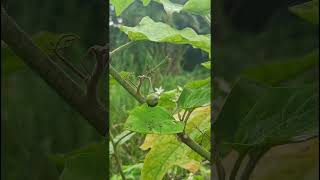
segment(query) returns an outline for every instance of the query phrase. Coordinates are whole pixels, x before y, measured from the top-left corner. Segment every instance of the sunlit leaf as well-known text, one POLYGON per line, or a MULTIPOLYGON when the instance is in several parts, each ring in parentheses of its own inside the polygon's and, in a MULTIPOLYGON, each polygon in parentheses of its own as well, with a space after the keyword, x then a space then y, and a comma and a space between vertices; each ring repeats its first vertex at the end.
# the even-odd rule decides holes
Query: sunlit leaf
POLYGON ((164 108, 160 106, 153 107, 149 107, 146 103, 142 105, 137 107, 132 110, 129 114, 129 116, 125 124, 125 128, 128 130, 137 132, 141 133, 160 134, 173 134, 177 133, 182 132, 183 128, 183 126, 182 122, 176 121, 170 113, 164 108))
POLYGON ((211 1, 209 0, 188 0, 184 5, 182 10, 185 11, 200 15, 209 15, 210 13, 211 7, 210 5, 211 1))
POLYGON ((207 78, 207 79, 195 81, 192 81, 187 84, 186 85, 181 93, 177 102, 179 108, 187 109, 200 107, 203 106, 210 104, 211 99, 210 82, 210 78, 207 78))
POLYGON ((203 63, 200 64, 203 66, 208 69, 211 69, 211 61, 207 61, 203 63))
MULTIPOLYGON (((120 16, 123 11, 131 5, 134 1, 135 0, 111 0, 110 2, 115 8, 116 16, 120 16)), ((144 1, 144 3, 147 3, 147 1, 144 1)))
POLYGON ((152 0, 142 0, 144 6, 147 6, 151 1, 152 0))
MULTIPOLYGON (((164 175, 168 170, 174 166, 179 166, 187 169, 193 172, 198 171, 198 162, 203 159, 196 153, 186 145, 177 140, 177 137, 173 135, 158 135, 158 137, 154 137, 151 144, 149 141, 149 145, 152 144, 151 150, 148 153, 145 159, 144 164, 142 171, 142 179, 151 179, 158 180, 162 179, 164 175)), ((208 149, 210 148, 210 107, 205 107, 203 108, 199 108, 194 111, 190 117, 186 129, 187 134, 193 139, 200 144, 201 140, 206 139, 206 143, 202 145, 208 149)))
POLYGON ((135 41, 142 40, 147 40, 157 42, 165 42, 177 44, 190 44, 195 48, 199 48, 206 52, 210 53, 210 36, 204 35, 198 35, 195 31, 190 28, 185 28, 181 30, 175 29, 164 23, 160 22, 154 22, 150 17, 146 16, 141 21, 138 25, 134 27, 120 26, 120 30, 127 34, 131 40, 135 41), (161 31, 158 30, 161 29, 161 31))

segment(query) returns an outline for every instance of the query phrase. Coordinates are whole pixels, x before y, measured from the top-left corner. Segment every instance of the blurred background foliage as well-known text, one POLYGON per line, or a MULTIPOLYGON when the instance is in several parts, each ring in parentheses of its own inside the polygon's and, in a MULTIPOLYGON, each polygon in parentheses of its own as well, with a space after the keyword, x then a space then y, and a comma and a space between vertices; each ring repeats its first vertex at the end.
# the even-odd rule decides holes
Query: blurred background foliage
MULTIPOLYGON (((10 52, 4 49, 5 45, 1 44, 1 61, 1 139, 1 178, 13 180, 58 179, 59 171, 48 158, 49 153, 65 153, 101 139, 94 130, 78 113, 73 110, 37 76, 10 52)), ((318 25, 311 24, 299 18, 288 11, 288 6, 303 1, 278 1, 230 0, 226 1, 216 0, 212 4, 213 52, 214 76, 225 81, 226 87, 231 86, 234 81, 244 69, 260 64, 288 60, 304 55, 319 46, 318 37, 318 25)), ((8 12, 27 33, 34 34, 43 31, 58 33, 65 33, 69 32, 77 34, 81 37, 80 43, 72 54, 77 57, 82 57, 88 47, 104 42, 107 36, 105 30, 108 25, 107 13, 108 9, 108 3, 102 0, 96 1, 73 0, 63 1, 44 1, 34 0, 30 1, 14 0, 9 0, 7 6, 8 12)), ((155 87, 161 86, 167 91, 183 85, 191 79, 200 79, 206 76, 208 72, 199 65, 209 58, 203 53, 186 45, 161 44, 148 42, 136 44, 113 57, 112 63, 118 71, 136 72, 135 76, 156 65, 168 55, 174 60, 157 71, 154 79, 155 87)), ((114 23, 120 23, 130 26, 136 25, 143 16, 147 15, 156 21, 166 22, 179 29, 189 26, 199 33, 204 34, 209 32, 209 27, 204 25, 203 19, 183 14, 174 14, 168 19, 160 4, 150 3, 151 8, 144 8, 142 4, 137 2, 130 6, 119 19, 110 14, 114 23)), ((116 84, 110 87, 110 113, 111 134, 116 135, 121 133, 128 110, 132 109, 137 103, 123 88, 116 84)), ((143 142, 143 137, 135 135, 132 139, 121 146, 120 154, 124 165, 132 165, 133 170, 127 166, 128 171, 133 173, 135 177, 140 176, 134 168, 141 168, 140 164, 145 153, 136 147, 143 142)), ((119 32, 115 27, 110 27, 110 48, 114 49, 128 41, 126 35, 119 32)), ((318 69, 311 69, 311 78, 317 77, 318 69)), ((113 166, 111 172, 115 174, 118 170, 113 166)), ((173 170, 173 174, 182 170, 173 170)))

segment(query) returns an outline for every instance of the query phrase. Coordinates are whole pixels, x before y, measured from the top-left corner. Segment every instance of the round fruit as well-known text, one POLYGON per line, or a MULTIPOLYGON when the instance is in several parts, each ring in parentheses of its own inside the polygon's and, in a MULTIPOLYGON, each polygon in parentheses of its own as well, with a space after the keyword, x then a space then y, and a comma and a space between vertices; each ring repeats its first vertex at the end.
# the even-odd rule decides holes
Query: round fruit
POLYGON ((159 96, 159 95, 155 93, 152 93, 148 95, 146 99, 146 101, 148 105, 148 106, 153 107, 157 105, 158 104, 159 96))

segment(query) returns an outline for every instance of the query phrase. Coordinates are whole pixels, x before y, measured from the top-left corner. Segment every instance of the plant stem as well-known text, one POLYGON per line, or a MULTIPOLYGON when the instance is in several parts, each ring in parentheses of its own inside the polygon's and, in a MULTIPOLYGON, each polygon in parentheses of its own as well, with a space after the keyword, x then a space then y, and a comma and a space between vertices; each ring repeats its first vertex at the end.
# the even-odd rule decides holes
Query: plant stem
POLYGON ((207 160, 211 162, 210 153, 211 152, 206 151, 204 148, 194 141, 186 134, 182 133, 178 133, 177 135, 181 141, 197 153, 207 160))
POLYGON ((121 50, 129 46, 130 45, 131 45, 135 42, 131 41, 129 42, 127 42, 127 43, 120 46, 113 50, 109 53, 109 58, 110 58, 115 54, 121 50))
POLYGON ((254 149, 249 154, 249 161, 246 166, 244 170, 240 179, 241 180, 248 180, 253 171, 256 166, 258 162, 261 158, 270 148, 271 147, 266 147, 258 150, 254 149))
POLYGON ((220 180, 225 180, 225 170, 219 157, 219 153, 218 150, 219 148, 217 146, 218 142, 217 144, 217 137, 216 139, 214 135, 213 136, 213 151, 212 149, 213 155, 213 161, 215 162, 218 178, 220 180))
POLYGON ((118 156, 117 148, 117 144, 115 143, 114 143, 112 134, 111 133, 110 131, 110 140, 113 146, 114 152, 114 154, 113 154, 115 158, 117 165, 118 165, 118 169, 123 180, 126 180, 124 173, 122 170, 122 167, 120 159, 118 156))
POLYGON ((247 153, 248 152, 242 152, 238 154, 240 155, 239 156, 236 161, 233 167, 232 171, 230 175, 229 180, 235 180, 237 175, 237 173, 241 165, 241 164, 247 153))
POLYGON ((115 70, 111 64, 109 64, 109 72, 114 79, 123 87, 140 103, 141 103, 141 104, 145 102, 145 100, 142 96, 138 95, 137 96, 136 89, 131 86, 128 82, 121 77, 119 73, 115 70))

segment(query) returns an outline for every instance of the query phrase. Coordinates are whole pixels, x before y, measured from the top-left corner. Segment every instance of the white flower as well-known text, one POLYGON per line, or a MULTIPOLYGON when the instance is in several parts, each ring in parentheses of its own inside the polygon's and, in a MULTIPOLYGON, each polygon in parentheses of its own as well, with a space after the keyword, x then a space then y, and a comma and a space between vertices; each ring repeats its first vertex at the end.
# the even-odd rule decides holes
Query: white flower
POLYGON ((159 88, 155 88, 156 92, 154 93, 157 93, 159 96, 164 90, 161 85, 159 88))
POLYGON ((123 20, 122 18, 117 18, 118 23, 120 24, 124 21, 123 20))

